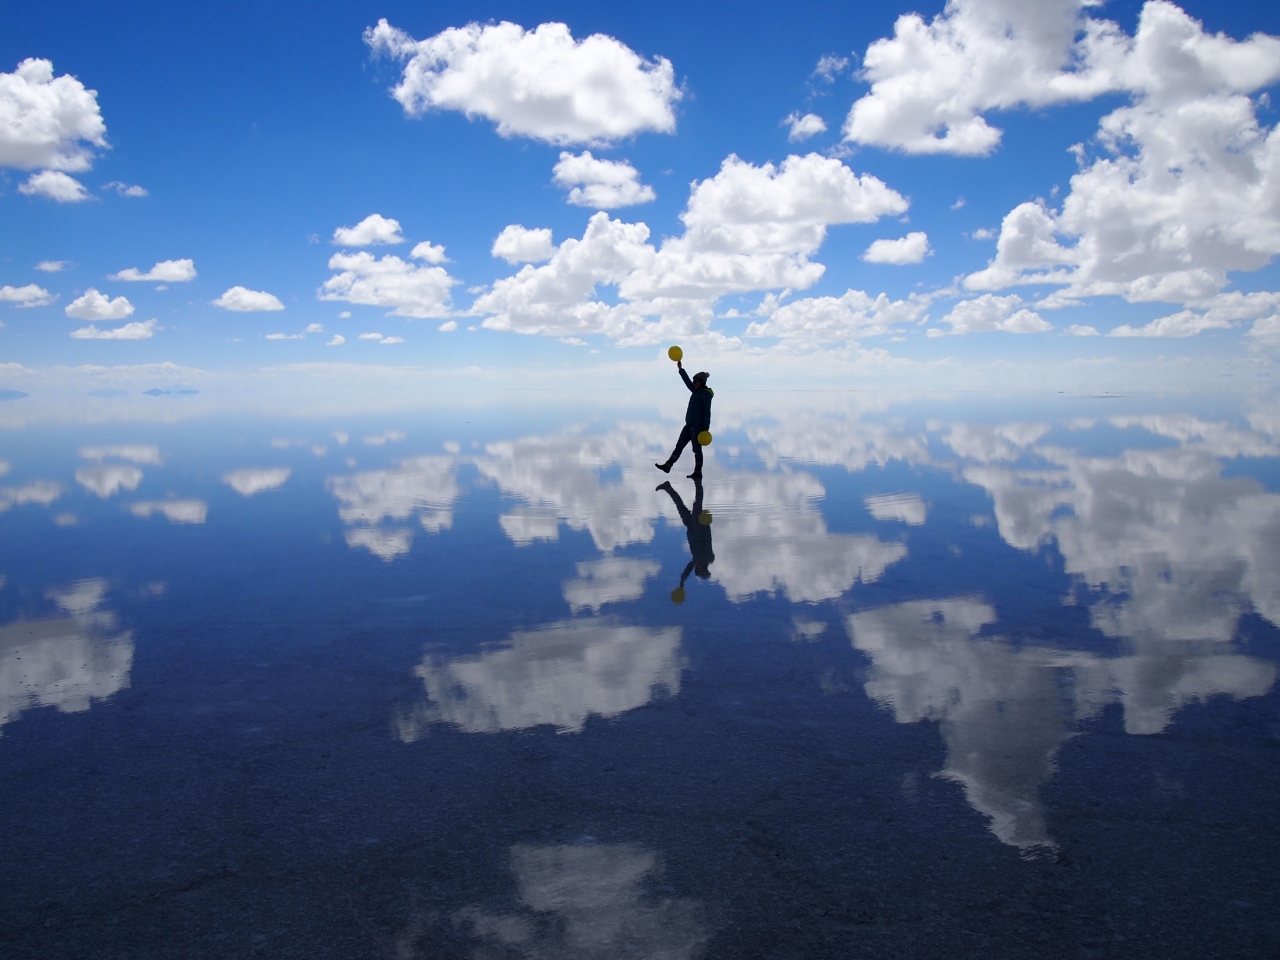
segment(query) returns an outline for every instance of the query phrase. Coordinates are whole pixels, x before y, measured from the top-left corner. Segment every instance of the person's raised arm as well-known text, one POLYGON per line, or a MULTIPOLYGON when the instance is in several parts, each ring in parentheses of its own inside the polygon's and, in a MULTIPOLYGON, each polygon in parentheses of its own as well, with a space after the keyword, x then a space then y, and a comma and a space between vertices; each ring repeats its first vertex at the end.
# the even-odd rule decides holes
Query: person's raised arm
POLYGON ((691 392, 694 392, 694 388, 693 383, 686 371, 683 368, 682 363, 678 361, 677 365, 679 373, 685 384, 691 392))

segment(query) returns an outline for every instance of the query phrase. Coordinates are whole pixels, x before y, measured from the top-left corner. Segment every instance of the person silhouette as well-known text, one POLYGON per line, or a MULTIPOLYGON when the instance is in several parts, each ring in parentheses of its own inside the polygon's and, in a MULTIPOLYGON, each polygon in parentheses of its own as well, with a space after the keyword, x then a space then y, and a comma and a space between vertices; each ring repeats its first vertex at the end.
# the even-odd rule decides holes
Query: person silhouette
POLYGON ((680 578, 679 586, 672 592, 671 600, 679 605, 685 598, 684 585, 691 572, 703 580, 710 577, 709 565, 715 560, 712 541, 711 514, 703 509, 704 490, 700 477, 695 476, 695 495, 692 510, 686 507, 682 499, 669 481, 665 481, 655 489, 665 491, 671 498, 685 526, 691 557, 680 578))
POLYGON ((710 374, 704 371, 696 373, 692 378, 685 372, 681 361, 677 361, 677 367, 681 377, 692 394, 687 407, 684 427, 670 456, 665 463, 655 463, 655 467, 667 474, 681 455, 686 445, 692 443, 695 460, 695 471, 688 476, 692 479, 701 479, 703 460, 702 445, 698 439, 700 433, 710 429, 711 403, 714 393, 706 384, 710 374))

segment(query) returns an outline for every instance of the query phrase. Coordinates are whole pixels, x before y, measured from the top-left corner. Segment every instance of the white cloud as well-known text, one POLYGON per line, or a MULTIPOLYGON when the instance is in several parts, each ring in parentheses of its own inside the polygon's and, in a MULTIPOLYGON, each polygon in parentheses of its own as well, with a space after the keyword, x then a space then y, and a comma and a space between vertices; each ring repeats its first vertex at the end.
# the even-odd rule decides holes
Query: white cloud
POLYGON ((887 333, 897 324, 916 322, 928 307, 928 299, 912 296, 906 300, 892 301, 883 292, 874 298, 864 291, 850 290, 839 297, 821 297, 796 300, 774 309, 765 321, 755 321, 748 326, 745 335, 749 337, 777 337, 808 344, 848 341, 887 333))
POLYGON ((188 282, 196 277, 197 273, 192 259, 179 259, 157 262, 147 273, 131 267, 109 276, 108 279, 117 281, 170 283, 177 282, 188 282))
POLYGON ((51 273, 60 272, 65 269, 69 262, 64 260, 45 260, 37 263, 35 267, 39 271, 51 273))
POLYGON ((1046 0, 1033 6, 1003 3, 998 0, 949 0, 943 12, 928 23, 917 13, 904 14, 896 20, 893 37, 872 42, 864 56, 861 78, 872 83, 871 91, 854 104, 844 126, 845 140, 917 153, 987 154, 997 146, 1002 132, 982 117, 984 111, 1088 99, 1115 88, 1127 44, 1116 25, 1083 16, 1091 0, 1046 0))
POLYGON ((793 112, 783 122, 789 127, 788 140, 793 143, 808 139, 827 130, 827 126, 821 117, 812 113, 807 113, 802 116, 797 112, 793 112))
POLYGON ((399 344, 404 342, 403 338, 396 336, 388 336, 381 339, 379 343, 383 345, 390 345, 399 344))
POLYGON ((318 293, 319 299, 393 308, 391 312, 395 315, 423 318, 440 318, 448 316, 451 311, 451 288, 459 282, 438 264, 444 260, 444 248, 423 241, 412 249, 410 257, 425 260, 427 265, 418 265, 389 254, 379 259, 367 252, 335 254, 329 261, 328 268, 340 271, 325 282, 318 293))
POLYGON ((1099 332, 1096 328, 1090 325, 1084 325, 1074 324, 1067 327, 1064 331, 1065 334, 1073 336, 1098 336, 1099 332))
POLYGON ((132 198, 139 198, 149 196, 148 190, 138 185, 129 185, 119 181, 112 181, 104 185, 103 189, 114 189, 120 196, 124 196, 132 198))
POLYGON ((398 244, 404 242, 400 224, 397 220, 383 217, 376 213, 370 215, 353 227, 340 227, 335 230, 332 241, 336 245, 355 247, 360 247, 381 244, 398 244))
POLYGON ((899 265, 918 264, 931 253, 926 232, 916 231, 898 239, 879 239, 873 242, 864 253, 862 260, 872 263, 899 265))
POLYGON ((233 312, 271 312, 285 309, 284 304, 273 294, 263 291, 256 291, 237 285, 228 289, 218 298, 211 302, 216 306, 233 312))
POLYGON ((89 169, 93 155, 89 147, 106 148, 106 129, 96 99, 96 91, 86 89, 80 81, 68 75, 54 77, 50 60, 30 58, 21 62, 13 73, 0 73, 0 165, 22 169, 46 168, 56 171, 83 171, 89 169))
POLYGON ((755 166, 730 155, 716 176, 694 184, 684 214, 685 234, 652 247, 648 225, 611 220, 604 212, 593 215, 581 240, 570 238, 558 246, 550 261, 539 267, 526 266, 477 298, 472 311, 491 314, 483 326, 559 337, 603 333, 624 343, 649 343, 668 336, 704 334, 713 317, 714 300, 729 293, 784 288, 803 289, 818 281, 826 268, 808 259, 825 240, 828 225, 869 222, 906 209, 907 201, 872 175, 859 176, 838 160, 811 154, 789 157, 780 165, 755 166), (615 285, 621 302, 611 306, 595 298, 600 285, 615 285), (654 314, 662 317, 658 323, 645 323, 654 314))
POLYGON ((50 305, 56 298, 51 293, 35 284, 28 284, 21 287, 6 286, 0 286, 0 302, 8 302, 13 303, 20 307, 34 307, 50 305))
POLYGON ((512 224, 504 228, 495 240, 491 249, 492 256, 501 258, 512 264, 542 262, 550 258, 554 251, 552 232, 549 228, 529 229, 517 224, 512 224))
POLYGON ((77 329, 69 335, 74 339, 130 340, 142 340, 152 338, 157 327, 157 320, 151 319, 146 321, 135 321, 116 328, 102 330, 93 325, 77 329))
POLYGON ((78 454, 82 459, 98 461, 110 459, 119 459, 141 464, 161 465, 163 461, 158 447, 154 445, 142 444, 83 447, 79 449, 78 454))
POLYGON ((136 489, 143 478, 143 471, 132 465, 107 464, 77 469, 75 475, 76 481, 101 498, 108 498, 123 489, 131 491, 136 489))
POLYGON ((1269 317, 1256 319, 1248 333, 1248 335, 1261 344, 1268 346, 1280 346, 1280 314, 1269 317))
POLYGON ((672 105, 681 98, 670 62, 660 56, 649 62, 613 38, 598 33, 576 42, 565 24, 545 22, 530 32, 510 22, 451 28, 420 42, 382 20, 363 36, 375 53, 385 53, 404 62, 403 77, 392 93, 408 114, 418 116, 429 110, 452 110, 494 121, 501 136, 525 136, 558 145, 606 143, 647 131, 673 132, 677 123, 672 105))
MULTIPOLYGON (((1035 313, 1022 307, 1022 299, 1016 295, 1001 297, 989 293, 977 298, 959 303, 940 321, 951 325, 950 333, 955 334, 1001 331, 1012 333, 1034 333, 1049 330, 1052 326, 1035 313)), ((940 328, 934 328, 929 331, 930 336, 944 335, 940 328)))
POLYGON ((91 195, 81 183, 69 175, 59 171, 45 170, 33 174, 17 188, 23 195, 42 196, 60 203, 69 203, 82 202, 90 199, 91 195))
POLYGON ((202 524, 206 522, 208 506, 206 502, 194 499, 175 499, 160 501, 144 501, 131 504, 129 508, 133 515, 144 518, 150 517, 154 512, 163 515, 169 522, 179 524, 202 524))
POLYGON ((837 76, 849 67, 850 63, 849 58, 835 55, 823 55, 817 62, 813 75, 829 83, 834 81, 837 76))
POLYGON ((628 161, 613 161, 594 158, 589 150, 577 155, 563 151, 553 170, 553 177, 558 186, 571 189, 566 201, 574 205, 603 210, 646 203, 656 199, 656 194, 651 186, 640 183, 639 172, 628 161))
POLYGON ((304 331, 305 334, 322 333, 324 332, 324 328, 322 324, 313 322, 306 327, 304 331))
POLYGON ((77 319, 95 321, 104 320, 120 320, 132 315, 136 311, 128 299, 122 295, 114 299, 90 287, 83 295, 66 306, 65 310, 66 316, 77 319))
POLYGON ((1107 334, 1111 337, 1133 337, 1156 338, 1176 337, 1181 338, 1189 337, 1211 329, 1231 328, 1233 324, 1227 320, 1214 318, 1188 310, 1184 310, 1175 314, 1154 320, 1141 327, 1126 325, 1117 326, 1107 334))
POLYGON ((440 324, 438 328, 439 332, 455 332, 458 328, 457 321, 451 320, 440 324))
POLYGON ((278 488, 286 482, 291 473, 291 468, 246 468, 229 472, 222 477, 223 481, 244 497, 248 497, 264 491, 278 488))
POLYGON ((281 332, 277 332, 266 335, 264 339, 272 341, 295 340, 301 340, 305 339, 305 334, 288 334, 281 332))
POLYGON ((367 332, 358 335, 358 340, 367 340, 380 341, 383 337, 382 333, 374 332, 367 332))
POLYGON ((1280 80, 1280 40, 1259 34, 1238 43, 1223 35, 1211 35, 1174 4, 1153 1, 1144 6, 1136 36, 1117 38, 1114 89, 1127 91, 1133 100, 1102 118, 1097 139, 1101 155, 1090 161, 1082 146, 1075 151, 1081 166, 1059 211, 1038 203, 1021 204, 1005 218, 995 260, 964 281, 969 289, 997 289, 1014 284, 1048 282, 1068 285, 1058 299, 1115 294, 1132 301, 1165 301, 1195 307, 1225 286, 1228 271, 1258 269, 1280 251, 1280 227, 1274 199, 1280 189, 1280 135, 1259 125, 1252 93, 1280 80))

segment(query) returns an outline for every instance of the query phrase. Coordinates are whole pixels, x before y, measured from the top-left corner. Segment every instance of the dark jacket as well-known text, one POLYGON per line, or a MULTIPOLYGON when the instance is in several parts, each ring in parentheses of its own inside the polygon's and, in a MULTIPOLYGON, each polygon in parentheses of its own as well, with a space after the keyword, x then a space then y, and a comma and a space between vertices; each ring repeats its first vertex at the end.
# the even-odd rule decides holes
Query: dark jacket
POLYGON ((693 382, 687 373, 683 368, 679 368, 680 375, 692 394, 687 408, 685 422, 691 431, 698 432, 709 430, 711 414, 712 391, 704 385, 701 390, 696 390, 693 382))

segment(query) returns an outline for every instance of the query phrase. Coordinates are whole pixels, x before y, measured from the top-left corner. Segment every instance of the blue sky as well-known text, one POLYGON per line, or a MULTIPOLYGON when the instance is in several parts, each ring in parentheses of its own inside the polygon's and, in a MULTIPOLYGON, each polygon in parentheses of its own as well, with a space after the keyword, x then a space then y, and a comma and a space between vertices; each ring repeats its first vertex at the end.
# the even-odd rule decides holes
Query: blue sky
POLYGON ((1280 77, 1280 41, 1250 34, 1280 35, 1280 9, 1251 3, 1114 3, 1095 8, 1064 0, 1019 5, 1011 22, 995 0, 966 0, 952 5, 807 4, 797 5, 350 4, 297 8, 228 3, 205 8, 53 3, 7 12, 0 55, 0 362, 25 366, 173 364, 235 371, 282 363, 392 363, 444 368, 606 364, 649 359, 676 341, 720 363, 771 356, 851 370, 883 365, 1175 358, 1269 363, 1279 339, 1280 144, 1270 97, 1280 77), (525 264, 493 255, 496 237, 511 224, 552 234, 522 233, 525 264), (417 67, 428 81, 396 100, 391 91, 417 67))

